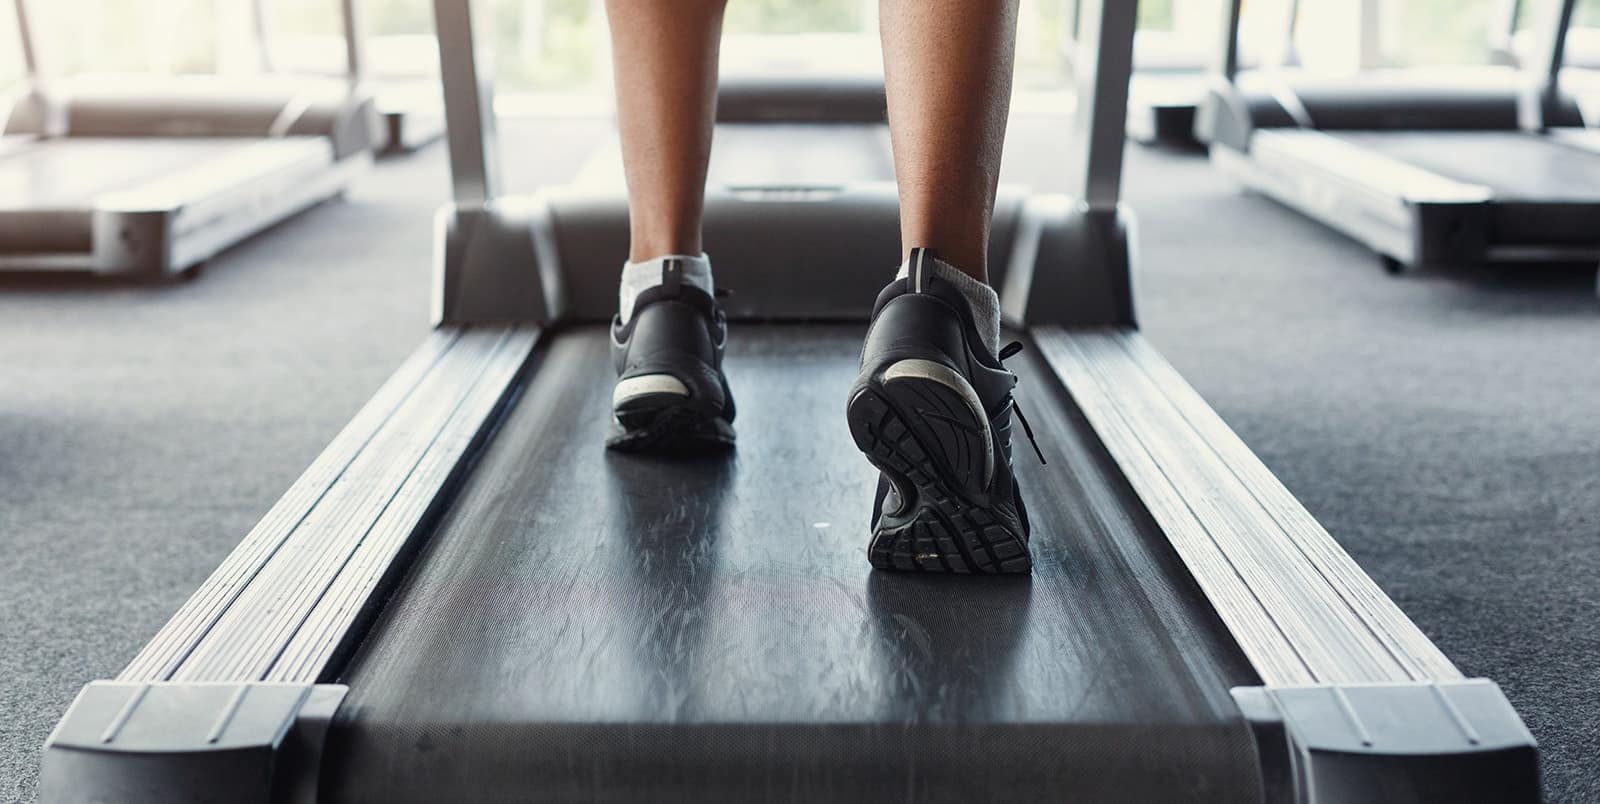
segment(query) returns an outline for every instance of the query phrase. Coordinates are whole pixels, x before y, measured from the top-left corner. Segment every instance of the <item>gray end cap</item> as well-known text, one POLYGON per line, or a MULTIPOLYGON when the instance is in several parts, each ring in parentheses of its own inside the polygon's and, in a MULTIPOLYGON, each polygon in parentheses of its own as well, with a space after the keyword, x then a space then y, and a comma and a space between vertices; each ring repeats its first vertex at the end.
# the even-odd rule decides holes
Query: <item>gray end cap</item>
POLYGON ((1261 753, 1270 797, 1309 802, 1494 802, 1539 801, 1541 795, 1536 742, 1495 683, 1484 678, 1447 682, 1233 688, 1232 696, 1255 732, 1261 753), (1276 789, 1273 779, 1282 780, 1291 790, 1276 789))
POLYGON ((149 802, 265 802, 303 797, 313 786, 328 724, 348 689, 344 686, 297 683, 215 683, 95 681, 82 690, 45 745, 40 784, 41 799, 46 802, 119 802, 126 804, 149 802))

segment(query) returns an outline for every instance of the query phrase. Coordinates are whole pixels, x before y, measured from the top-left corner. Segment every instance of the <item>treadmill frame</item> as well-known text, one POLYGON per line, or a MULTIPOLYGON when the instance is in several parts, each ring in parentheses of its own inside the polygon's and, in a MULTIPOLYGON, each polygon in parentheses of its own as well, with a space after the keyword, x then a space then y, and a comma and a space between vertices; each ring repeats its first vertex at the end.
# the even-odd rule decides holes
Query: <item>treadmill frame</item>
MULTIPOLYGON (((1177 148, 1200 148, 1209 144, 1200 128, 1196 126, 1198 109, 1204 103, 1213 64, 1200 61, 1188 69, 1140 70, 1137 46, 1127 114, 1127 134, 1129 139, 1147 145, 1177 148)), ((1290 0, 1283 13, 1283 38, 1269 66, 1276 68, 1299 66, 1299 60, 1293 34, 1300 14, 1300 0, 1290 0)), ((1239 10, 1228 12, 1223 31, 1237 28, 1239 10)), ((1252 68, 1269 67, 1267 52, 1262 52, 1252 68)), ((1217 0, 1226 11, 1230 6, 1229 0, 1217 0)))
MULTIPOLYGON (((1366 245, 1381 256, 1387 270, 1396 273, 1413 266, 1461 264, 1600 260, 1600 227, 1589 237, 1554 239, 1542 233, 1517 233, 1514 226, 1500 227, 1499 207, 1523 204, 1540 209, 1542 218, 1571 216, 1570 230, 1580 231, 1600 213, 1600 195, 1591 204, 1500 198, 1491 187, 1443 176, 1431 170, 1348 143, 1322 128, 1289 82, 1263 75, 1261 86, 1242 88, 1237 64, 1239 0, 1230 0, 1226 10, 1229 26, 1223 39, 1208 95, 1195 121, 1201 140, 1210 143, 1210 161, 1225 175, 1366 245)), ((1554 126, 1583 126, 1578 106, 1560 91, 1559 74, 1575 0, 1562 0, 1541 29, 1541 55, 1526 82, 1501 104, 1515 123, 1484 120, 1471 125, 1483 130, 1522 130, 1541 137, 1554 126)), ((1396 128, 1411 122, 1398 112, 1365 128, 1396 128)))
MULTIPOLYGON (((41 786, 47 800, 188 801, 225 791, 235 801, 316 800, 322 738, 344 695, 339 674, 529 373, 539 371, 538 344, 544 333, 590 311, 563 269, 564 236, 589 236, 560 217, 578 201, 500 197, 488 83, 473 59, 471 6, 459 0, 435 0, 451 114, 450 150, 456 201, 442 212, 437 250, 439 327, 117 679, 90 683, 46 744, 41 786)), ((1080 110, 1070 135, 1076 197, 1049 214, 1021 213, 1005 286, 1006 316, 1029 334, 1264 685, 1233 690, 1241 718, 1252 726, 1263 766, 1262 798, 1298 802, 1393 800, 1534 800, 1540 793, 1534 740, 1493 682, 1462 676, 1138 333, 1131 314, 1131 216, 1118 205, 1134 5, 1104 1, 1087 7, 1088 59, 1098 69, 1080 77, 1080 110)), ((840 196, 825 193, 809 202, 826 205, 840 196)), ((713 206, 714 218, 739 207, 713 206)))
MULTIPOLYGON (((1 227, 20 232, 32 227, 55 228, 87 217, 86 248, 24 247, 0 250, 0 271, 85 271, 96 275, 153 280, 191 272, 213 255, 295 214, 342 194, 353 180, 372 165, 369 145, 377 121, 371 100, 353 91, 337 99, 285 98, 263 105, 231 98, 215 121, 197 121, 189 108, 180 121, 145 112, 129 113, 126 105, 89 94, 90 111, 50 91, 29 22, 26 0, 13 0, 28 86, 4 122, 6 135, 31 136, 42 144, 88 138, 147 138, 178 130, 172 140, 205 135, 238 137, 242 126, 263 142, 292 138, 314 139, 322 146, 288 161, 269 148, 249 148, 134 187, 117 187, 91 198, 87 207, 8 210, 0 211, 9 220, 1 227)), ((19 144, 0 155, 0 161, 29 159, 30 144, 19 144)))
MULTIPOLYGON (((197 164, 177 174, 142 183, 137 189, 106 192, 95 197, 89 213, 89 250, 46 250, 0 253, 0 270, 86 272, 104 276, 157 279, 183 274, 244 239, 302 211, 337 196, 373 162, 370 154, 358 154, 337 161, 322 141, 288 162, 268 147, 282 141, 267 140, 197 164), (228 184, 217 184, 217 176, 228 177, 228 184)), ((50 226, 57 215, 79 210, 31 209, 0 212, 8 219, 2 227, 22 230, 32 226, 50 226)), ((0 156, 0 161, 28 159, 28 147, 0 156)), ((63 140, 40 140, 45 144, 63 140)))

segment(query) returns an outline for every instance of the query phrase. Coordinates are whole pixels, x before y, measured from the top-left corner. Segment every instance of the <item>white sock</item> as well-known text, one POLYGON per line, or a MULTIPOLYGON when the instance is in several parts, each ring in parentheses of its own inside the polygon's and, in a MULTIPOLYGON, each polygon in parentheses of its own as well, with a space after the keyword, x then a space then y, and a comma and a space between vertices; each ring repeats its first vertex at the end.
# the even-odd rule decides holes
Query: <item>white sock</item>
POLYGON ((679 255, 665 255, 644 261, 624 263, 619 290, 619 316, 623 324, 627 323, 633 311, 635 301, 640 293, 662 283, 663 263, 670 258, 680 261, 683 273, 682 281, 699 288, 710 294, 714 294, 714 287, 709 256, 702 254, 697 256, 679 255))
MULTIPOLYGON (((998 295, 991 287, 937 258, 928 257, 924 268, 929 276, 954 285, 967 300, 977 329, 991 355, 997 355, 999 350, 1000 330, 1000 311, 998 295)), ((909 261, 900 267, 895 279, 908 278, 912 267, 909 261)))

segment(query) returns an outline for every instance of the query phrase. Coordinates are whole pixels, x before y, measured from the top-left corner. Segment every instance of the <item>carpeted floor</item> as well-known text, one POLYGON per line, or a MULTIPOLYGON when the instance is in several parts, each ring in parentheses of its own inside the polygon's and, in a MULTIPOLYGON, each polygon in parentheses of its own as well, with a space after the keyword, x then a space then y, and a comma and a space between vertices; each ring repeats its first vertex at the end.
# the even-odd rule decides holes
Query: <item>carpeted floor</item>
MULTIPOLYGON (((1600 306, 1593 294, 1594 270, 1522 269, 1387 277, 1366 250, 1262 199, 1239 195, 1196 157, 1130 150, 1127 198, 1141 217, 1141 319, 1153 340, 1375 578, 1466 672, 1498 680, 1543 745, 1548 794, 1556 801, 1600 801, 1600 668, 1600 306)), ((225 555, 425 333, 431 212, 447 195, 444 149, 384 163, 345 200, 314 210, 221 256, 195 281, 152 287, 0 276, 0 680, 0 800, 34 798, 39 745, 83 681, 112 676, 225 555)), ((505 125, 506 171, 518 188, 569 176, 606 124, 578 120, 505 125)), ((1046 145, 1066 139, 1061 119, 1027 118, 1017 120, 1006 175, 1048 189, 1061 187, 1067 166, 1050 161, 1046 145)))

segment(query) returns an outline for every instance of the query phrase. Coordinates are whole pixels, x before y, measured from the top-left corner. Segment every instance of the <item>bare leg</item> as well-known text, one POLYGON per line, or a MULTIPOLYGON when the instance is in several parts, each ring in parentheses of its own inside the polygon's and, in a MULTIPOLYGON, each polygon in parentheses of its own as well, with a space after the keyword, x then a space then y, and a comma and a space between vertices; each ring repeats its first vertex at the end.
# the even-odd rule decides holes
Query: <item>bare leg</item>
POLYGON ((943 260, 982 281, 987 281, 987 243, 1011 95, 1017 0, 880 0, 880 16, 891 136, 901 210, 901 235, 904 252, 917 247, 933 248, 943 260))
POLYGON ((619 126, 630 207, 630 261, 641 261, 669 254, 697 255, 702 252, 701 231, 705 184, 712 137, 720 37, 725 0, 606 0, 613 50, 619 126))

